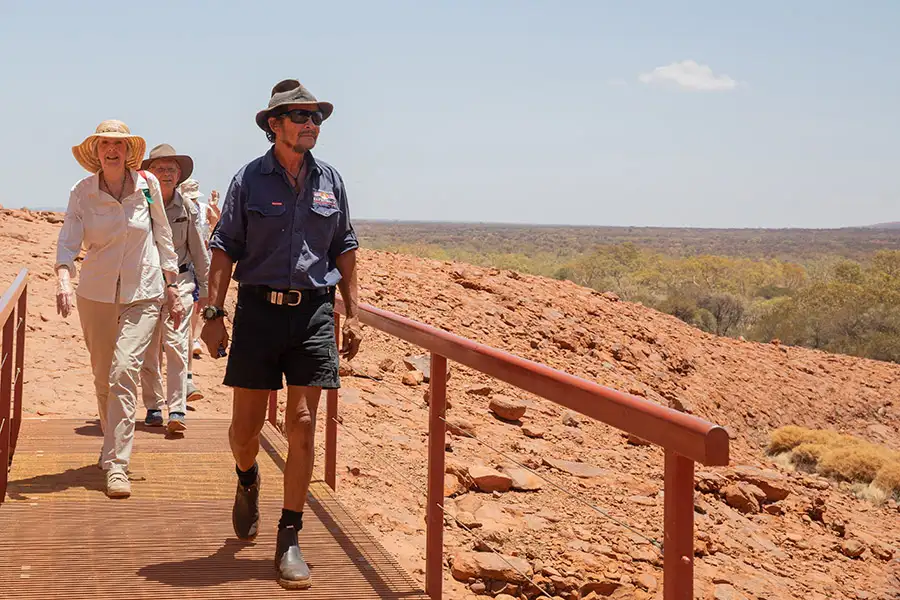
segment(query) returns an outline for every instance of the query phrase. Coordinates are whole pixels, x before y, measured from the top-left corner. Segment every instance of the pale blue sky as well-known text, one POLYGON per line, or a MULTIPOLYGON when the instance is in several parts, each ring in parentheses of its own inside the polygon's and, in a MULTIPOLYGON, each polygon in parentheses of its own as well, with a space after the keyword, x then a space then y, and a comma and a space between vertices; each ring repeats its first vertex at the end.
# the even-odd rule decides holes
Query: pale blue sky
POLYGON ((253 2, 53 2, 0 0, 0 205, 64 206, 73 182, 85 175, 69 151, 106 118, 122 119, 151 146, 165 141, 194 157, 201 189, 224 191, 236 169, 268 148, 253 118, 278 80, 294 76, 337 108, 323 129, 316 155, 338 167, 347 183, 353 218, 615 225, 758 227, 831 227, 900 220, 900 2, 895 0, 855 2, 814 1, 702 2, 503 1, 253 2), (691 77, 691 60, 712 70, 691 77))

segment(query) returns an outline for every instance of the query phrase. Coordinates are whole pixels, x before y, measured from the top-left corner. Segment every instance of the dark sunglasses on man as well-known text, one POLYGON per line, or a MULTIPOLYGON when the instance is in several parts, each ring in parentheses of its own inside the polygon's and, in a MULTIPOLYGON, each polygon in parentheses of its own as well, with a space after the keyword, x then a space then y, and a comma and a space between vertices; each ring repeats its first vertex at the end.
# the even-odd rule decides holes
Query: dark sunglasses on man
POLYGON ((323 120, 323 116, 321 112, 317 111, 308 111, 300 109, 289 110, 280 115, 288 118, 293 122, 299 124, 305 124, 310 118, 315 126, 320 126, 323 120))

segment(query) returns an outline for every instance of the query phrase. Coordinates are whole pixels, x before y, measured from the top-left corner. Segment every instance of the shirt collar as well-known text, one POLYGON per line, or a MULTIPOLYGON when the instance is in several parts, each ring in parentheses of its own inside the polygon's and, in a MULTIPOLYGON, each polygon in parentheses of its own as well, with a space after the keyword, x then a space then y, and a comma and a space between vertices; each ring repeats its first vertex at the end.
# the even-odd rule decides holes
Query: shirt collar
MULTIPOLYGON (((269 175, 276 171, 280 172, 285 171, 275 157, 274 152, 274 147, 273 145, 262 158, 261 170, 262 174, 269 175)), ((321 173, 321 169, 317 162, 310 151, 307 151, 304 161, 307 167, 309 173, 313 168, 321 173)))
POLYGON ((184 200, 177 188, 174 193, 172 202, 169 206, 176 207, 184 207, 184 200))
MULTIPOLYGON (((128 172, 132 178, 134 185, 134 190, 132 193, 142 189, 149 189, 149 185, 146 178, 139 178, 139 174, 138 171, 128 168, 128 172)), ((91 192, 96 195, 101 191, 99 186, 100 180, 100 170, 91 176, 91 185, 92 187, 91 192)))

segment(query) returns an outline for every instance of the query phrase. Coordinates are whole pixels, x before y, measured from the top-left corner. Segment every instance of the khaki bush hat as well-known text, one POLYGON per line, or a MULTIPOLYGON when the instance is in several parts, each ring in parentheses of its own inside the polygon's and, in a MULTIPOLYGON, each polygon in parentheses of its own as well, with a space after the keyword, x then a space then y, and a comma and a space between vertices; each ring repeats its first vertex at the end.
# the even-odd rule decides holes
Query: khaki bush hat
POLYGON ((179 191, 182 196, 193 201, 206 195, 199 190, 199 182, 193 179, 188 179, 180 184, 179 191))
POLYGON ((73 155, 78 163, 92 174, 101 171, 101 164, 96 151, 97 139, 102 138, 125 139, 128 144, 129 152, 126 161, 126 166, 131 169, 138 169, 146 149, 146 143, 144 139, 131 133, 126 124, 117 120, 106 120, 99 124, 94 133, 86 138, 82 143, 72 148, 73 155))
POLYGON ((297 79, 287 79, 280 82, 273 87, 267 109, 257 112, 256 119, 257 126, 269 133, 268 119, 277 109, 288 106, 297 106, 320 111, 324 120, 331 116, 334 108, 331 103, 318 101, 297 79))
POLYGON ((189 178, 192 173, 194 164, 192 158, 186 155, 179 155, 171 145, 167 144, 159 144, 151 150, 148 158, 141 163, 141 170, 149 170, 151 164, 154 160, 166 158, 174 160, 178 163, 181 170, 181 177, 175 186, 180 185, 189 178))

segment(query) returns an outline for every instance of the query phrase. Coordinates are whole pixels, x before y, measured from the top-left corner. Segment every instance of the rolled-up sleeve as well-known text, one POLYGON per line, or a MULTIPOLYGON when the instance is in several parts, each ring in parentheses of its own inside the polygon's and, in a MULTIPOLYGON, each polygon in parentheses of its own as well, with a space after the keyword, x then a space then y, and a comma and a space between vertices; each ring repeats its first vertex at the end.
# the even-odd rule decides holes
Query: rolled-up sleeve
POLYGON ((153 201, 149 206, 152 223, 153 237, 160 255, 160 265, 163 271, 174 273, 176 277, 179 271, 178 264, 178 258, 174 248, 173 239, 170 225, 166 215, 159 183, 154 176, 148 174, 147 179, 153 201))
POLYGON ((58 236, 57 251, 55 270, 62 266, 67 267, 72 277, 76 275, 75 259, 81 251, 84 234, 80 197, 76 187, 71 190, 63 225, 58 236))
POLYGON ((358 239, 350 219, 349 205, 346 192, 346 188, 342 178, 339 177, 335 192, 340 210, 340 214, 338 222, 330 249, 330 256, 334 258, 359 247, 358 239))
POLYGON ((220 219, 212 235, 210 242, 210 249, 218 249, 224 252, 235 262, 243 258, 245 253, 246 237, 246 220, 244 187, 239 174, 233 178, 226 194, 222 205, 220 219))

